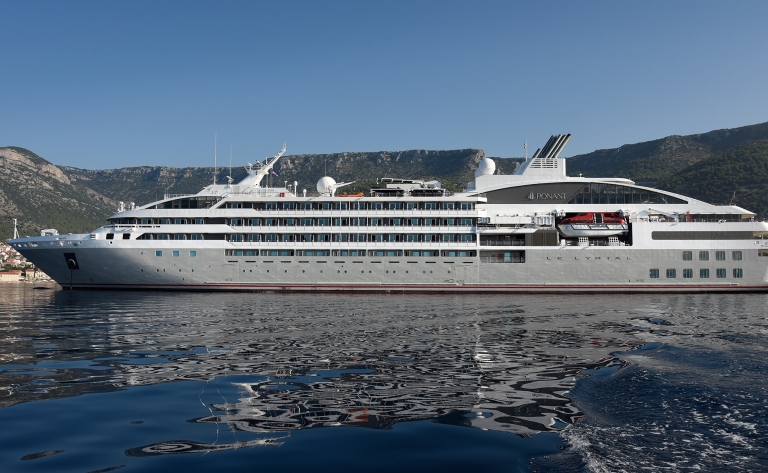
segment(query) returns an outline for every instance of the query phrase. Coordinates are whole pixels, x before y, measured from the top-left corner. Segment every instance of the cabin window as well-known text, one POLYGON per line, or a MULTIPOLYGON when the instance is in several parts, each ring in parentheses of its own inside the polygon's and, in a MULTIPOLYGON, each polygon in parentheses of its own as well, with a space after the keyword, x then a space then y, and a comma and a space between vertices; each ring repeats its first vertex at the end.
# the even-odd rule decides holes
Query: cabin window
POLYGON ((312 203, 310 202, 302 202, 304 203, 300 203, 299 206, 300 210, 312 210, 312 203))
POLYGON ((364 202, 355 202, 351 203, 351 209, 354 210, 365 210, 366 208, 366 203, 364 202))
POLYGON ((312 219, 300 219, 300 226, 312 226, 312 219))
POLYGON ((768 250, 758 250, 758 256, 761 257, 768 257, 768 250))
POLYGON ((167 234, 157 234, 157 240, 167 240, 169 239, 169 235, 167 234))
POLYGON ((295 223, 296 219, 290 218, 285 218, 287 219, 283 219, 283 225, 286 226, 295 226, 295 223))
POLYGON ((659 278, 660 273, 659 269, 650 269, 649 273, 649 277, 653 279, 659 278))
POLYGON ((178 250, 174 250, 173 252, 172 250, 172 256, 175 257, 179 257, 180 253, 178 250))
POLYGON ((155 252, 157 257, 161 257, 163 253, 161 250, 158 250, 155 252))
POLYGON ((406 241, 409 242, 418 242, 419 240, 419 235, 417 234, 407 234, 406 237, 406 241))
POLYGON ((170 219, 160 219, 160 224, 167 225, 165 224, 170 224, 170 219))
POLYGON ((318 218, 316 221, 316 225, 319 226, 330 226, 330 219, 328 218, 318 218))
POLYGON ((192 219, 192 223, 197 225, 201 225, 204 224, 204 220, 201 218, 197 218, 199 219, 192 219))
POLYGON ((351 219, 351 225, 354 226, 366 226, 367 222, 368 221, 364 218, 355 218, 351 219))
POLYGON ((740 251, 733 251, 732 254, 732 260, 737 261, 741 261, 742 259, 742 252, 740 251))
POLYGON ((130 239, 130 235, 129 233, 125 233, 124 235, 123 233, 123 239, 126 240, 130 239))
POLYGON ((474 235, 470 234, 462 234, 461 237, 461 241, 464 242, 469 242, 474 241, 474 235))
POLYGON ((426 218, 423 221, 423 225, 426 226, 437 226, 438 219, 426 218))
POLYGON ((107 233, 106 238, 108 240, 113 240, 114 238, 114 234, 112 233, 107 233))
POLYGON ((278 240, 278 235, 276 234, 264 234, 264 241, 267 242, 277 242, 278 240))
POLYGON ((725 251, 717 251, 715 252, 716 260, 719 261, 724 261, 726 260, 725 251))
POLYGON ((265 211, 266 210, 277 210, 278 208, 278 203, 276 202, 268 202, 264 204, 265 211))
POLYGON ((419 224, 419 219, 417 218, 413 218, 415 219, 409 219, 407 220, 409 225, 414 226, 418 226, 419 224))
POLYGON ((683 261, 692 261, 692 251, 682 251, 683 261))
POLYGON ((455 204, 451 202, 446 202, 442 203, 442 209, 447 210, 454 210, 455 206, 455 204))
POLYGON ((456 219, 450 218, 448 219, 442 219, 441 225, 444 226, 455 226, 456 224, 456 219))
POLYGON ((726 276, 726 269, 722 268, 718 268, 717 270, 716 268, 716 277, 719 278, 725 278, 726 276))
POLYGON ((683 272, 683 278, 693 278, 693 270, 691 269, 684 269, 683 272))
POLYGON ((389 202, 388 205, 388 209, 391 210, 400 210, 401 208, 401 203, 397 202, 389 202))
POLYGON ((734 268, 733 271, 733 277, 736 278, 743 278, 743 269, 739 268, 734 268))
POLYGON ((186 235, 184 234, 174 234, 173 237, 174 240, 186 240, 186 235))
POLYGON ((286 210, 294 210, 295 208, 295 203, 291 202, 287 202, 283 203, 283 209, 286 210))
POLYGON ((469 218, 465 219, 459 219, 459 225, 462 226, 473 226, 473 219, 469 218))
POLYGON ((473 204, 471 203, 461 203, 460 205, 460 209, 463 210, 473 210, 473 204))
POLYGON ((408 210, 414 210, 415 206, 415 204, 411 202, 405 204, 405 208, 408 210))
POLYGON ((377 226, 381 225, 381 220, 383 219, 374 218, 370 218, 369 221, 369 226, 377 226))
POLYGON ((189 251, 189 255, 190 257, 194 257, 198 256, 196 254, 196 250, 193 250, 189 251))
POLYGON ((703 269, 700 269, 700 278, 704 279, 710 277, 710 274, 709 269, 705 268, 701 268, 703 269))
POLYGON ((444 242, 451 242, 455 241, 455 235, 451 234, 443 234, 441 240, 444 242))
POLYGON ((370 202, 369 208, 372 210, 383 210, 383 203, 381 202, 372 202, 371 204, 370 202))
POLYGON ((234 242, 242 242, 243 240, 243 236, 240 234, 232 234, 228 235, 228 240, 234 242))
POLYGON ((709 251, 699 251, 699 260, 702 261, 708 261, 709 259, 709 251))
POLYGON ((671 279, 676 278, 676 269, 667 269, 666 272, 666 278, 667 278, 671 279))
POLYGON ((433 202, 427 202, 423 204, 425 210, 435 210, 438 208, 438 204, 433 202))
POLYGON ((191 234, 191 240, 203 240, 203 235, 201 234, 191 234))

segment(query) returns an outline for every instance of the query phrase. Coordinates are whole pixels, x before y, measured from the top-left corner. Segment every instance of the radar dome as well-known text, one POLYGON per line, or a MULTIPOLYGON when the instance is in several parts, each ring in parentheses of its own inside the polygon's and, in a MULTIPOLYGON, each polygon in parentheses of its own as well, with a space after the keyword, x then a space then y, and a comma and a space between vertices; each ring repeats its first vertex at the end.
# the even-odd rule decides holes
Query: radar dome
POLYGON ((320 194, 332 194, 336 185, 336 181, 331 177, 325 176, 318 181, 316 186, 317 190, 320 194))
POLYGON ((493 175, 496 169, 495 162, 491 159, 486 157, 480 161, 479 165, 475 172, 475 178, 485 175, 493 175))

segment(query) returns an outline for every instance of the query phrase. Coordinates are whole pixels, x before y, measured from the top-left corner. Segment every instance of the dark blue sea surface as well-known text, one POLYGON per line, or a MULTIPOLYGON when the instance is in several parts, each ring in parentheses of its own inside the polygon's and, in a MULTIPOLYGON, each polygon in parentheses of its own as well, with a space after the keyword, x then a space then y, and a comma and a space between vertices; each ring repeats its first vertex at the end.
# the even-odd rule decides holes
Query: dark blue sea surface
POLYGON ((768 381, 768 295, 460 295, 105 292, 63 291, 11 283, 0 289, 0 471, 253 471, 267 469, 329 471, 447 471, 580 472, 703 471, 768 471, 768 381))

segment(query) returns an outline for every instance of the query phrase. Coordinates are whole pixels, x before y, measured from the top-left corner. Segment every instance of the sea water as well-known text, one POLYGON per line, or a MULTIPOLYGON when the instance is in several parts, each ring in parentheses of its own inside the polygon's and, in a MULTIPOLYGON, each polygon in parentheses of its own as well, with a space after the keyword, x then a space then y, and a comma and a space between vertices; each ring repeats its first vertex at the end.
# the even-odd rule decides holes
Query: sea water
POLYGON ((768 296, 759 294, 711 295, 463 295, 224 293, 75 291, 11 284, 0 287, 0 471, 71 471, 75 472, 203 470, 423 471, 427 470, 625 472, 648 471, 765 471, 768 452, 766 436, 768 296))

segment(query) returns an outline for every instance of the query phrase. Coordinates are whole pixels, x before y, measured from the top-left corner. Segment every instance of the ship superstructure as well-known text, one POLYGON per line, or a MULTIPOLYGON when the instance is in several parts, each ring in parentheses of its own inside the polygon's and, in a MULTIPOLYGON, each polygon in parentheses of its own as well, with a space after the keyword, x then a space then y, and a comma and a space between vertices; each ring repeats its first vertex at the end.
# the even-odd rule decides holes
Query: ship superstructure
POLYGON ((521 292, 768 291, 768 223, 755 221, 755 214, 737 206, 708 204, 685 196, 637 185, 631 179, 566 177, 566 159, 559 156, 571 135, 556 135, 511 175, 499 175, 491 158, 483 158, 464 192, 450 192, 435 181, 385 178, 366 195, 336 193, 342 186, 326 175, 317 184, 318 195, 299 194, 296 183, 282 187, 262 187, 262 182, 285 151, 256 166, 248 165, 248 175, 240 183, 213 184, 194 195, 165 195, 163 199, 143 206, 130 205, 109 218, 110 223, 88 234, 59 235, 49 228, 41 236, 11 240, 11 245, 65 288, 91 288, 214 290, 304 290, 521 292))

